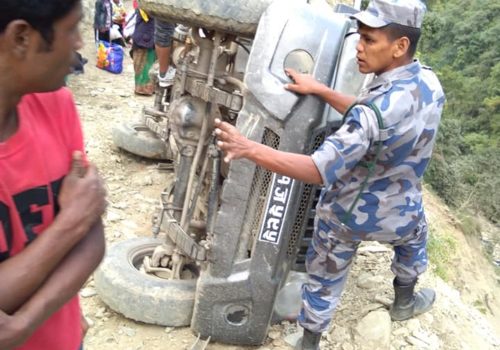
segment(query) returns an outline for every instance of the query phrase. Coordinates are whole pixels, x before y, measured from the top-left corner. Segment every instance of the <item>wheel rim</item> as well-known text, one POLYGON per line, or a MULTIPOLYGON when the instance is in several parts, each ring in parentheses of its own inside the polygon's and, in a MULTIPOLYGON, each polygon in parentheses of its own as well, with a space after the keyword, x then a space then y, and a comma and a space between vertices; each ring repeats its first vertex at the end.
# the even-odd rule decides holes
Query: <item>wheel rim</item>
MULTIPOLYGON (((132 268, 141 273, 140 269, 143 263, 144 257, 151 256, 154 250, 160 243, 151 243, 133 248, 127 253, 127 261, 132 268)), ((196 280, 199 276, 199 268, 194 264, 187 264, 183 266, 183 271, 188 270, 192 273, 193 279, 182 279, 179 281, 185 281, 196 280)), ((175 281, 162 278, 150 273, 146 273, 145 275, 155 279, 166 281, 175 281)))

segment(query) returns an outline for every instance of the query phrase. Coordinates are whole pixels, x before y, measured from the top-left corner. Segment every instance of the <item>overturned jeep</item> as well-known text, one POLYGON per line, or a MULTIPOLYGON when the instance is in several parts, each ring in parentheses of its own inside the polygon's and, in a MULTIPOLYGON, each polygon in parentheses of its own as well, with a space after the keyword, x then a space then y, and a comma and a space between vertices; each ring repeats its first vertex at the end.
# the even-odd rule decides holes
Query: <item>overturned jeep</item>
POLYGON ((142 0, 140 5, 153 16, 191 27, 189 32, 177 33, 181 40, 173 55, 177 70, 174 85, 168 88, 157 88, 154 108, 146 109, 139 127, 115 130, 115 144, 129 151, 154 158, 173 159, 175 178, 160 195, 161 205, 154 217, 153 238, 139 238, 122 242, 110 248, 105 260, 95 275, 96 288, 104 302, 125 316, 139 321, 167 326, 190 326, 194 332, 217 341, 246 345, 255 345, 264 342, 270 322, 293 316, 274 307, 291 271, 303 271, 306 250, 312 235, 315 206, 319 193, 317 188, 265 170, 247 161, 235 161, 228 165, 222 162, 213 135, 214 118, 219 118, 234 124, 247 137, 279 150, 309 154, 341 124, 342 116, 314 96, 299 96, 282 88, 289 80, 283 69, 288 68, 311 74, 324 83, 345 93, 357 94, 366 78, 358 73, 355 57, 356 29, 346 13, 347 7, 314 6, 304 1, 236 0, 142 0))

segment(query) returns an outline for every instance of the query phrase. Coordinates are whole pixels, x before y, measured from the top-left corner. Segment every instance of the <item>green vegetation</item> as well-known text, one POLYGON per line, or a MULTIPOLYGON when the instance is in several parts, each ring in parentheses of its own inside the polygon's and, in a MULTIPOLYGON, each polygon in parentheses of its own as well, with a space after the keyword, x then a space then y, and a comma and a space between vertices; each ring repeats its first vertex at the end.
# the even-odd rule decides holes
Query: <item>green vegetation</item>
POLYGON ((443 227, 437 228, 431 222, 429 229, 428 251, 429 259, 433 272, 445 281, 448 281, 451 276, 449 276, 450 267, 452 260, 456 253, 457 247, 457 243, 452 234, 443 230, 443 227))
POLYGON ((486 315, 488 310, 487 309, 483 302, 481 300, 477 300, 475 301, 474 301, 473 305, 477 310, 481 312, 481 313, 486 315))
MULTIPOLYGON (((485 0, 428 0, 429 11, 426 17, 419 49, 419 56, 423 63, 432 67, 438 75, 443 85, 447 99, 434 156, 426 175, 425 179, 445 202, 454 208, 475 213, 480 212, 496 224, 500 221, 500 177, 498 173, 500 165, 500 46, 497 42, 500 37, 500 2, 485 0)), ((462 225, 474 231, 478 228, 467 219, 462 225)))
POLYGON ((475 217, 466 212, 460 212, 462 213, 458 213, 460 227, 463 233, 468 236, 472 236, 478 238, 482 238, 480 237, 481 231, 481 225, 478 219, 475 217))

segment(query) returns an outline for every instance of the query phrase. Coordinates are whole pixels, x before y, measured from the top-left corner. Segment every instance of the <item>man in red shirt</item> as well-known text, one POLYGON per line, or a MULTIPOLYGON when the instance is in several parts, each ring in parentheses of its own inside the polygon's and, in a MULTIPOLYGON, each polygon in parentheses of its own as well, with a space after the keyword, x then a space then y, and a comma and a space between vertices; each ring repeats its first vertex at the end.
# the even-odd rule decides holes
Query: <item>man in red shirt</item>
POLYGON ((102 180, 95 167, 84 159, 83 138, 75 106, 69 91, 63 88, 64 79, 75 59, 75 53, 82 45, 78 24, 82 15, 80 0, 1 0, 0 5, 0 277, 0 349, 78 350, 82 343, 81 313, 77 293, 104 255, 104 236, 100 216, 105 210, 105 192, 102 180))

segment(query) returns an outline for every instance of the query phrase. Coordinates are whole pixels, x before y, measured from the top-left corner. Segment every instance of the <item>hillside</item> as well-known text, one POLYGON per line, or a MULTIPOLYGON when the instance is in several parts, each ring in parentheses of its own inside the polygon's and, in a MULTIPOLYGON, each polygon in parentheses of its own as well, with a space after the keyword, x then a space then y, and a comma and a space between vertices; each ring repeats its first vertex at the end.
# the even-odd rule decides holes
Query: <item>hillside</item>
MULTIPOLYGON (((457 221, 446 206, 430 192, 426 191, 425 197, 432 234, 440 241, 448 242, 452 239, 456 250, 449 258, 450 262, 446 270, 449 279, 447 283, 431 271, 425 274, 420 284, 436 288, 438 295, 436 306, 431 312, 412 321, 390 324, 385 306, 392 297, 391 274, 389 267, 392 254, 386 247, 374 244, 366 245, 361 249, 353 269, 330 335, 323 340, 324 349, 359 349, 364 342, 356 332, 356 326, 370 320, 367 326, 358 326, 365 331, 378 336, 385 333, 387 337, 376 348, 384 348, 381 344, 389 338, 394 349, 500 349, 499 305, 498 298, 500 291, 491 263, 484 257, 480 244, 474 239, 465 237, 457 227, 457 221)), ((90 59, 85 75, 71 77, 70 86, 74 93, 83 120, 90 160, 96 162, 107 182, 111 204, 106 220, 106 235, 108 244, 138 236, 150 236, 150 217, 159 193, 171 175, 159 172, 155 163, 138 158, 115 149, 111 140, 111 126, 125 120, 133 121, 139 115, 143 105, 152 104, 152 98, 140 98, 131 94, 133 83, 131 63, 127 60, 127 68, 123 74, 116 76, 100 71, 93 67, 92 45, 85 49, 85 56, 90 59)), ((142 349, 188 349, 195 339, 189 329, 168 329, 140 324, 128 320, 108 309, 95 293, 91 279, 84 290, 83 311, 93 323, 85 342, 85 348, 89 350, 142 349)), ((261 349, 289 349, 284 339, 295 331, 294 325, 279 325, 272 328, 268 342, 261 349)), ((252 349, 216 344, 211 344, 208 349, 220 350, 237 349, 252 349)), ((448 244, 444 244, 442 249, 451 250, 448 244)))
MULTIPOLYGON (((432 311, 411 321, 391 323, 386 308, 392 297, 392 274, 389 269, 392 253, 387 247, 373 243, 363 245, 353 266, 345 292, 330 332, 322 340, 322 349, 443 349, 448 350, 471 349, 500 349, 500 280, 481 241, 481 236, 500 237, 499 228, 482 221, 477 235, 463 234, 463 222, 431 191, 425 190, 425 200, 431 233, 431 268, 423 277, 419 285, 435 288, 437 292, 437 303, 432 311)), ((149 236, 151 229, 151 215, 160 192, 172 177, 171 173, 159 171, 155 162, 148 161, 117 150, 111 141, 111 127, 118 122, 137 120, 143 107, 153 104, 153 98, 138 97, 133 94, 133 69, 129 57, 125 57, 125 71, 119 75, 113 75, 95 68, 95 51, 91 27, 87 24, 84 28, 86 46, 82 52, 89 61, 85 74, 70 77, 69 86, 73 91, 82 118, 90 160, 96 163, 107 182, 110 204, 105 223, 108 244, 139 236, 149 236)), ((92 278, 82 290, 82 309, 92 325, 85 340, 85 350, 136 350, 165 349, 170 350, 189 349, 196 338, 188 328, 173 329, 142 324, 128 320, 109 309, 97 296, 92 278)), ((242 347, 210 343, 208 350, 292 349, 287 344, 297 337, 295 324, 284 323, 271 327, 266 343, 260 347, 242 347)))

